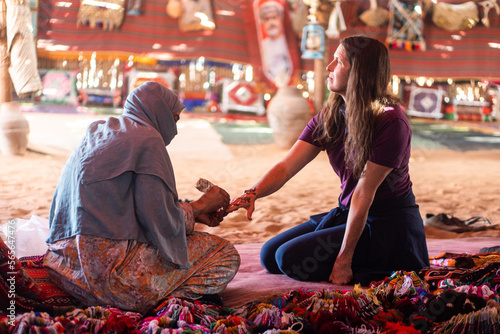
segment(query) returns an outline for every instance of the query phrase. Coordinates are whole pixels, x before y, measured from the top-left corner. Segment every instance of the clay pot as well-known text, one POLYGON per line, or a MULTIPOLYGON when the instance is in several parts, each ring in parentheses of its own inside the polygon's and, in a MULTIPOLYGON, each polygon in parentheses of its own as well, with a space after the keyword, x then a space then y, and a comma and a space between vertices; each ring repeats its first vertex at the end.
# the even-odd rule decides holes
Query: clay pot
POLYGON ((285 86, 278 89, 276 94, 269 103, 267 110, 267 115, 275 143, 282 148, 290 148, 297 140, 307 124, 311 117, 310 107, 308 102, 302 95, 301 91, 294 87, 289 87, 285 86))
POLYGON ((15 102, 6 102, 1 105, 0 114, 0 149, 3 155, 23 155, 26 151, 28 143, 29 127, 28 121, 26 119, 19 110, 19 103, 15 102))

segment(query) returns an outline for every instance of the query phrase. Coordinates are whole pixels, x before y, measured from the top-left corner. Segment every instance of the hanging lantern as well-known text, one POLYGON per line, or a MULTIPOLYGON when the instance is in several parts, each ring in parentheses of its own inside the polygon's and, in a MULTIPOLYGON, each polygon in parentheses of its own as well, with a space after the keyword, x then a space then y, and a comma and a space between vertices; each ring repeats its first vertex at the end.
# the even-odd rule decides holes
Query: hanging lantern
POLYGON ((303 59, 324 59, 325 43, 325 34, 324 29, 319 23, 312 19, 303 29, 301 45, 302 56, 300 57, 303 59))

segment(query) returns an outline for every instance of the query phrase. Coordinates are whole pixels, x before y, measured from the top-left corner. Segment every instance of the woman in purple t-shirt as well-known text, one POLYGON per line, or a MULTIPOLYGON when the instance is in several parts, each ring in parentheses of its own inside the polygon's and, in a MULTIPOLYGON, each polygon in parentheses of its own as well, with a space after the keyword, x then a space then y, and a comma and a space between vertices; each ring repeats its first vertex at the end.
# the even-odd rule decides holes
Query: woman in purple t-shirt
POLYGON ((329 212, 311 216, 310 220, 276 236, 265 243, 261 251, 261 263, 271 273, 287 275, 295 279, 306 281, 330 281, 337 284, 358 283, 366 285, 375 280, 383 279, 395 270, 417 271, 429 264, 423 222, 413 194, 408 169, 411 147, 411 130, 407 119, 399 106, 400 101, 386 92, 390 79, 390 63, 387 48, 378 40, 361 36, 353 36, 342 40, 334 55, 334 60, 326 67, 329 73, 327 85, 331 93, 325 107, 308 124, 299 139, 283 159, 266 173, 254 186, 232 201, 229 212, 242 208, 247 208, 247 218, 251 219, 256 199, 267 196, 275 192, 323 150, 327 152, 332 168, 341 180, 341 193, 338 207, 329 212))

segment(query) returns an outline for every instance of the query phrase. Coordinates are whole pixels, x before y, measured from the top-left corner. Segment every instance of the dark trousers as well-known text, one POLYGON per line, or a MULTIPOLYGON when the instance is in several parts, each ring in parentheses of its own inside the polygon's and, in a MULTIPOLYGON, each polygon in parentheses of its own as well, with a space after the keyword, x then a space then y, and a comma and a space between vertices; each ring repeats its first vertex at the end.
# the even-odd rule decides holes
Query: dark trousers
MULTIPOLYGON (((408 193, 392 200, 373 204, 370 210, 368 219, 354 252, 352 266, 354 277, 354 283, 360 283, 367 286, 372 280, 384 279, 394 270, 418 270, 428 264, 428 256, 423 223, 411 189, 408 193)), ((311 216, 310 220, 278 235, 267 241, 261 249, 261 263, 265 269, 274 274, 285 274, 294 279, 302 281, 328 281, 330 275, 344 237, 349 209, 341 206, 326 213, 311 216)))

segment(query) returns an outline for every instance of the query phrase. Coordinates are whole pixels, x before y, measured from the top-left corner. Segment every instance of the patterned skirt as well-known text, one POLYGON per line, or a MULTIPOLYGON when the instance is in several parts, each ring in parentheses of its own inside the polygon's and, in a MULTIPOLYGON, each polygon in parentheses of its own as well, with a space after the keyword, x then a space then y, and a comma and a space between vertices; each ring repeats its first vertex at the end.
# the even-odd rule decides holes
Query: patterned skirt
POLYGON ((147 244, 132 240, 114 240, 87 235, 79 235, 49 244, 44 264, 54 282, 88 306, 107 305, 126 310, 144 312, 153 307, 164 298, 171 296, 196 299, 203 295, 220 293, 234 277, 240 265, 240 257, 233 245, 225 239, 202 232, 195 232, 187 237, 188 252, 191 264, 190 268, 184 269, 163 259, 157 249, 147 244))

